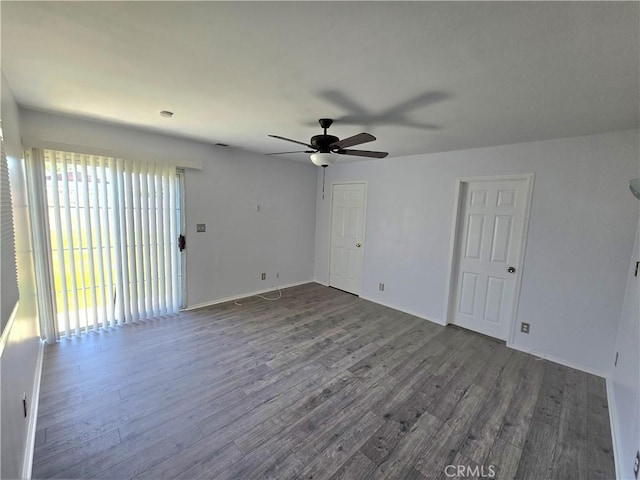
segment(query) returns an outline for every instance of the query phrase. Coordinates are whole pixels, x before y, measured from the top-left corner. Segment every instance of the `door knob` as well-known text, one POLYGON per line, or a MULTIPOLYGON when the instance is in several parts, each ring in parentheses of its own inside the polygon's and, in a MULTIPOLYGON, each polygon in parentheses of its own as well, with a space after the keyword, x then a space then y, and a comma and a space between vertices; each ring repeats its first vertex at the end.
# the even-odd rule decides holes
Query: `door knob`
POLYGON ((510 266, 507 268, 507 272, 510 273, 514 273, 516 271, 515 267, 510 266))
POLYGON ((355 246, 359 248, 361 247, 361 244, 360 243, 356 243, 356 245, 355 246))

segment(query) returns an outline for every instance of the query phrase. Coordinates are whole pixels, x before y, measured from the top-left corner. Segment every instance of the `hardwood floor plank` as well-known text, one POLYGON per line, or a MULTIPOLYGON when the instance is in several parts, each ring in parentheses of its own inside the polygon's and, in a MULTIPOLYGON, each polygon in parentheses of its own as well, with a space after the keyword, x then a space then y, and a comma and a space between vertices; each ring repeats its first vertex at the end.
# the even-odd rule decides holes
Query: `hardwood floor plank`
POLYGON ((590 478, 602 480, 615 477, 615 466, 612 455, 613 449, 612 439, 609 418, 609 411, 607 401, 605 379, 593 376, 589 376, 588 381, 587 414, 587 430, 588 434, 587 441, 588 455, 587 474, 590 478))
MULTIPOLYGON (((478 375, 486 362, 495 352, 497 344, 491 341, 487 341, 482 343, 473 353, 451 379, 437 392, 428 408, 429 413, 444 421, 448 421, 457 408, 460 401, 469 390, 474 380, 478 375)), ((486 393, 488 391, 476 385, 482 391, 486 393)))
POLYGON ((498 438, 493 444, 487 459, 484 464, 487 468, 492 467, 496 473, 495 477, 501 479, 515 479, 517 474, 519 464, 522 454, 522 449, 511 444, 500 438, 498 438))
POLYGON ((417 372, 423 372, 431 369, 435 366, 439 366, 442 360, 450 355, 451 351, 458 347, 465 339, 469 338, 469 333, 461 329, 453 329, 453 331, 448 331, 445 329, 438 329, 433 331, 433 333, 428 341, 423 348, 389 371, 389 375, 402 382, 415 376, 417 372))
MULTIPOLYGON (((282 290, 282 298, 271 303, 255 297, 190 311, 148 319, 62 341, 45 349, 33 469, 34 478, 112 478, 329 479, 441 479, 448 462, 480 468, 494 465, 500 478, 611 478, 615 475, 604 380, 508 348, 502 343, 454 326, 444 327, 315 283, 282 290)), ((467 479, 479 475, 468 471, 467 479)))
MULTIPOLYGON (((191 426, 174 431, 174 433, 163 438, 158 442, 142 450, 138 450, 135 455, 127 456, 127 459, 117 458, 113 458, 113 464, 105 469, 95 474, 87 475, 87 478, 102 478, 106 479, 123 478, 131 478, 143 473, 158 463, 162 462, 165 458, 170 457, 177 458, 183 450, 202 438, 202 435, 197 428, 191 426)), ((60 475, 64 477, 64 473, 60 475)))
POLYGON ((245 398, 246 394, 242 391, 241 386, 229 391, 213 389, 202 396, 191 397, 185 401, 181 400, 160 409, 151 408, 132 418, 120 427, 123 439, 133 439, 148 430, 156 428, 160 425, 176 420, 184 424, 194 424, 204 416, 209 415, 213 412, 219 412, 245 398))
POLYGON ((582 400, 588 396, 588 375, 571 369, 567 374, 563 398, 563 404, 559 424, 558 439, 553 462, 552 479, 563 480, 576 480, 593 477, 587 470, 588 465, 587 424, 588 419, 587 410, 587 404, 582 400))
MULTIPOLYGON (((434 338, 421 349, 428 353, 428 363, 421 361, 410 370, 405 367, 409 364, 413 364, 412 357, 389 371, 389 375, 400 383, 399 387, 380 400, 372 408, 383 416, 388 412, 392 412, 405 403, 409 405, 418 401, 423 409, 414 408, 415 412, 422 413, 431 402, 431 396, 424 390, 433 388, 438 390, 442 387, 435 380, 447 380, 441 376, 446 370, 451 375, 455 374, 455 369, 451 368, 453 359, 456 355, 457 349, 465 345, 467 341, 462 339, 462 337, 468 338, 463 330, 457 330, 449 337, 447 342, 439 341, 433 346, 434 338), (453 338, 462 343, 455 346, 450 342, 453 338), (426 377, 424 372, 435 371, 433 375, 426 377), (414 396, 414 402, 408 400, 414 396)), ((405 416, 405 421, 411 416, 405 416)), ((437 336, 436 341, 441 337, 437 336)))
POLYGON ((295 474, 303 465, 301 461, 291 454, 290 448, 292 441, 286 439, 276 445, 272 445, 265 449, 256 449, 245 455, 213 478, 217 480, 223 480, 279 478, 295 478, 295 474))
POLYGON ((404 423, 393 420, 386 420, 382 426, 361 446, 360 452, 370 459, 374 465, 379 465, 385 462, 390 456, 396 447, 404 438, 409 432, 409 427, 404 423))
POLYGON ((519 464, 516 476, 518 479, 529 480, 550 479, 552 474, 554 453, 556 449, 558 433, 559 432, 547 423, 542 421, 533 421, 530 427, 519 464))
POLYGON ((178 456, 172 456, 165 459, 132 478, 153 480, 164 479, 171 479, 186 473, 193 468, 202 473, 202 478, 213 478, 219 471, 223 471, 243 456, 232 442, 225 443, 225 439, 211 436, 203 438, 182 451, 178 456))
POLYGON ((303 395, 296 389, 292 387, 287 390, 279 394, 270 392, 261 394, 262 392, 248 397, 243 401, 238 402, 232 406, 224 409, 224 413, 222 415, 215 413, 197 422, 205 437, 228 425, 235 423, 238 429, 246 428, 245 425, 264 416, 269 417, 275 414, 301 397, 303 395))
MULTIPOLYGON (((330 444, 317 450, 302 471, 299 473, 299 477, 308 480, 331 477, 350 457, 356 453, 365 440, 371 436, 379 427, 383 421, 376 415, 371 412, 368 412, 358 420, 354 422, 350 421, 342 432, 334 432, 330 444)), ((297 453, 299 459, 306 460, 297 453)))
POLYGON ((428 414, 425 414, 413 425, 410 431, 392 452, 390 456, 382 463, 378 466, 370 478, 375 480, 382 479, 404 478, 409 474, 425 449, 425 439, 429 439, 439 431, 443 424, 439 419, 428 414))
POLYGON ((503 342, 496 342, 496 347, 493 351, 488 361, 479 372, 473 383, 489 391, 495 386, 501 376, 504 369, 513 362, 521 362, 528 357, 527 355, 509 348, 503 342))
MULTIPOLYGON (((495 381, 478 382, 492 388, 482 408, 474 419, 466 439, 461 449, 460 453, 478 464, 483 465, 492 447, 498 436, 506 414, 512 399, 516 392, 516 388, 527 360, 526 356, 517 356, 508 365, 499 367, 499 375, 495 381)), ((489 377, 484 376, 483 380, 489 377)))
POLYGON ((534 412, 534 421, 546 423, 553 427, 554 429, 558 428, 562 409, 566 375, 569 369, 561 365, 547 362, 545 368, 543 382, 540 389, 536 406, 534 412))
POLYGON ((515 446, 519 448, 523 448, 527 437, 537 401, 538 395, 544 376, 544 361, 529 357, 523 370, 514 395, 505 415, 504 420, 501 426, 499 437, 515 446))
POLYGON ((416 463, 416 469, 426 476, 433 476, 435 471, 439 475, 447 465, 452 464, 455 456, 459 451, 468 434, 471 424, 484 403, 487 396, 486 390, 475 385, 471 385, 455 407, 455 414, 450 415, 444 424, 430 440, 416 463))
POLYGON ((316 409, 351 383, 355 378, 347 372, 338 375, 325 377, 326 383, 314 377, 314 385, 300 385, 295 388, 305 395, 285 408, 276 415, 257 425, 236 438, 235 443, 244 454, 277 435, 295 421, 306 416, 316 409), (313 388, 316 384, 322 385, 318 388, 313 388))
MULTIPOLYGON (((189 480, 203 478, 213 478, 242 457, 242 454, 233 442, 226 446, 209 454, 202 460, 183 471, 179 474, 170 478, 189 480)), ((190 465, 188 463, 184 465, 190 465)))
MULTIPOLYGON (((50 452, 45 445, 40 451, 40 456, 33 466, 32 473, 32 478, 52 478, 82 461, 86 457, 91 457, 107 450, 121 443, 120 435, 117 429, 108 432, 84 442, 74 445, 70 448, 62 449, 62 453, 50 456, 50 452)), ((57 445, 51 442, 48 446, 57 445)))
MULTIPOLYGON (((386 420, 396 420, 405 429, 409 429, 423 414, 427 413, 430 407, 434 404, 442 389, 474 354, 475 350, 471 348, 461 348, 449 352, 443 357, 443 361, 435 372, 426 378, 414 388, 414 392, 405 399, 401 396, 392 397, 391 401, 383 403, 384 410, 380 410, 380 403, 378 402, 374 405, 373 409, 379 412, 386 420)), ((391 391, 399 392, 398 388, 391 391)))
POLYGON ((182 422, 173 420, 169 422, 160 424, 153 428, 145 431, 138 436, 128 439, 122 439, 122 443, 113 446, 108 449, 92 455, 83 457, 81 461, 55 475, 64 478, 88 478, 114 465, 114 461, 121 462, 138 456, 147 449, 154 448, 163 448, 162 444, 169 438, 185 429, 190 429, 189 432, 196 436, 201 435, 198 428, 190 424, 186 426, 182 422))
POLYGON ((371 477, 372 474, 376 467, 374 463, 365 455, 357 451, 353 456, 344 463, 330 478, 330 480, 365 480, 371 477))

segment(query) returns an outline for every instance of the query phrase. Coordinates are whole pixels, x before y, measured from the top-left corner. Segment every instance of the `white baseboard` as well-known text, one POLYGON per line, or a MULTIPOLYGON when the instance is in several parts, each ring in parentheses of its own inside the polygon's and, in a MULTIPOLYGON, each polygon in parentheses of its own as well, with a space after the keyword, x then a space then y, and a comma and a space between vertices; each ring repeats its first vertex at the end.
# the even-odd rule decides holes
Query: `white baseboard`
POLYGON ((40 341, 33 387, 32 392, 29 412, 27 433, 23 467, 22 472, 22 478, 27 480, 31 479, 33 459, 34 453, 38 411, 39 399, 39 394, 43 365, 44 341, 40 341))
POLYGON ((274 291, 274 290, 281 289, 279 290, 315 282, 312 280, 308 280, 304 281, 289 284, 270 287, 265 289, 260 290, 223 298, 188 306, 183 311, 190 311, 223 303, 249 297, 274 291))
POLYGON ((619 440, 618 426, 619 417, 617 413, 616 404, 614 394, 613 382, 610 375, 605 376, 606 384, 607 398, 613 449, 615 468, 616 474, 616 478, 620 479, 624 478, 622 473, 623 469, 620 463, 622 459, 619 447, 621 443, 619 440))
POLYGON ((326 282, 315 279, 311 282, 317 283, 323 286, 328 287, 329 287, 329 284, 326 282))
POLYGON ((542 350, 529 348, 513 343, 507 342, 507 347, 533 355, 537 357, 557 363, 580 371, 598 376, 606 379, 609 376, 604 372, 587 366, 572 362, 563 358, 550 355, 542 350))
POLYGON ((444 326, 447 325, 440 320, 427 317, 419 313, 412 311, 406 309, 386 302, 382 302, 377 299, 361 295, 360 294, 360 298, 389 308, 403 312, 434 323, 444 326))

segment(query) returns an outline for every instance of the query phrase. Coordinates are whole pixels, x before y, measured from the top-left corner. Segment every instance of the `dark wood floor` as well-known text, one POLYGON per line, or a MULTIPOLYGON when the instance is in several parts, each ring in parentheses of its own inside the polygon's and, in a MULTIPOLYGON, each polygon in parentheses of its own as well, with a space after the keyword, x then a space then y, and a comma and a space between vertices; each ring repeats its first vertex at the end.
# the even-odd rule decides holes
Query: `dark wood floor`
POLYGON ((255 298, 244 300, 242 307, 229 303, 198 311, 150 320, 62 342, 46 347, 32 478, 100 478, 335 479, 447 479, 446 465, 470 466, 466 478, 485 477, 495 469, 497 479, 610 479, 615 477, 604 379, 506 348, 503 343, 452 326, 443 327, 315 283, 284 290, 282 300, 270 302, 255 298))

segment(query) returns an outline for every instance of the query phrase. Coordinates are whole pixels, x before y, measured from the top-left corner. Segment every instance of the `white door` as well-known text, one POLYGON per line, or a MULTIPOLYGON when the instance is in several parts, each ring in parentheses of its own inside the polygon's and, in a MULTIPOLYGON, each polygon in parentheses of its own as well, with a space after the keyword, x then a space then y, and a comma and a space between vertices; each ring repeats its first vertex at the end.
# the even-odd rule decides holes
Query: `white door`
POLYGON ((333 184, 332 191, 331 229, 330 254, 330 272, 329 285, 354 294, 359 295, 361 290, 364 249, 364 220, 366 200, 366 187, 364 183, 352 183, 348 184, 333 184))
POLYGON ((516 287, 520 267, 519 263, 524 242, 525 218, 529 179, 515 180, 475 181, 461 183, 461 197, 457 235, 457 273, 455 277, 455 302, 453 306, 453 323, 460 326, 503 340, 507 340, 513 318, 517 292, 516 287))

